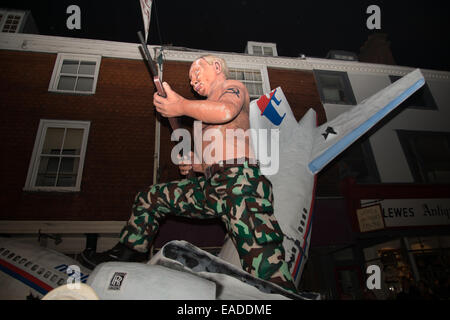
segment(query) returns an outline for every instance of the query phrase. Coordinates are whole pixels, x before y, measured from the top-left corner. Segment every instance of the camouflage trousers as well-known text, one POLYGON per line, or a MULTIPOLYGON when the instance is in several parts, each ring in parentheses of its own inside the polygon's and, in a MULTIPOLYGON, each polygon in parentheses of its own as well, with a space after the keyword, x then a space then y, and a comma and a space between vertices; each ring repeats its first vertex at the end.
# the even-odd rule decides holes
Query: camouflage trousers
POLYGON ((238 252, 243 270, 259 278, 273 282, 290 291, 296 291, 288 266, 284 259, 285 255, 282 244, 283 234, 273 213, 273 197, 271 183, 262 175, 258 166, 246 163, 226 168, 216 173, 209 179, 198 177, 152 185, 148 189, 137 194, 132 209, 132 215, 120 234, 120 242, 135 250, 142 252, 147 252, 158 230, 160 222, 168 215, 174 215, 201 219, 220 218, 225 224, 228 233, 238 252))

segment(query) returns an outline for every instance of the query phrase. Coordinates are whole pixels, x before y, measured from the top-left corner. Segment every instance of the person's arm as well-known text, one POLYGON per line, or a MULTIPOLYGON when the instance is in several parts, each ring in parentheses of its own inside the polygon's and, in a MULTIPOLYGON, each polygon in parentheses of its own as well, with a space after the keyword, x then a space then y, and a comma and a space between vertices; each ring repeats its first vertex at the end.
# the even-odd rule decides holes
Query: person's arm
POLYGON ((158 112, 165 117, 175 117, 185 115, 206 123, 215 124, 227 123, 235 118, 240 112, 245 101, 245 86, 238 82, 233 82, 226 86, 217 101, 205 100, 189 100, 184 98, 171 89, 167 83, 162 83, 167 94, 167 99, 155 94, 154 97, 154 104, 158 112))

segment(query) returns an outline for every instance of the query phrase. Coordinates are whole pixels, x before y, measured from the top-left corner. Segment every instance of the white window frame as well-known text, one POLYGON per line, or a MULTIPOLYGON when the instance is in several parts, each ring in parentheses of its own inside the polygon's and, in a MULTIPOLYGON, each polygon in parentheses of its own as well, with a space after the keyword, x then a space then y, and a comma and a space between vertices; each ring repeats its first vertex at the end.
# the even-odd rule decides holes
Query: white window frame
POLYGON ((253 55, 255 55, 254 50, 254 46, 261 47, 261 49, 263 54, 257 56, 278 56, 277 50, 276 43, 270 43, 260 42, 248 41, 247 44, 247 53, 253 55), (271 48, 273 52, 273 55, 264 55, 263 47, 267 48, 271 48))
POLYGON ((80 191, 82 177, 86 150, 88 137, 89 133, 90 123, 89 121, 79 121, 55 120, 41 119, 38 129, 28 171, 26 182, 23 190, 26 191, 72 192, 76 192, 80 191), (84 130, 78 165, 77 177, 75 185, 69 187, 63 186, 59 187, 53 186, 35 186, 40 163, 40 155, 41 155, 47 130, 49 127, 54 128, 77 129, 82 129, 84 130))
MULTIPOLYGON (((436 179, 436 170, 430 171, 426 169, 429 168, 429 163, 424 163, 423 158, 424 153, 417 153, 417 148, 415 138, 425 137, 430 138, 439 137, 450 142, 450 133, 441 131, 419 131, 413 130, 397 129, 396 132, 405 157, 409 166, 410 171, 415 183, 430 184, 448 184, 448 170, 439 172, 445 176, 442 180, 440 178, 436 179), (434 174, 434 178, 426 174, 434 174), (412 146, 410 141, 414 141, 412 146)), ((443 154, 442 148, 433 148, 438 151, 439 154, 443 154)), ((434 163, 431 167, 437 169, 434 163)), ((445 151, 450 150, 447 147, 445 151)))
MULTIPOLYGON (((64 93, 76 94, 89 95, 95 94, 99 72, 101 60, 101 56, 97 55, 88 55, 76 54, 62 53, 58 53, 57 57, 50 82, 48 90, 51 92, 64 93), (92 91, 84 91, 68 90, 64 90, 58 89, 58 86, 61 74, 61 69, 63 65, 64 60, 79 60, 85 62, 95 62, 96 64, 95 71, 93 77, 94 78, 92 91)), ((90 75, 85 77, 91 77, 90 75)), ((67 74, 70 75, 75 75, 73 74, 67 74)))
POLYGON ((7 18, 8 15, 12 15, 21 16, 21 17, 18 24, 16 29, 15 32, 5 32, 6 33, 19 33, 22 27, 23 22, 24 24, 24 19, 25 13, 24 11, 8 10, 0 10, 0 12, 3 16, 1 20, 0 21, 0 32, 2 33, 5 31, 3 31, 7 18))
POLYGON ((348 105, 357 105, 355 97, 347 72, 335 71, 325 70, 313 69, 314 76, 316 85, 319 92, 320 98, 323 104, 348 105), (334 100, 330 99, 325 95, 324 91, 327 87, 323 85, 321 76, 331 76, 338 77, 342 81, 343 87, 342 89, 344 93, 345 97, 347 101, 339 100, 334 100))
MULTIPOLYGON (((229 71, 230 70, 237 69, 247 69, 253 71, 259 71, 261 74, 262 83, 263 95, 270 92, 271 90, 268 73, 266 65, 258 64, 251 64, 239 63, 227 62, 229 71)), ((259 96, 253 95, 254 96, 250 96, 250 100, 257 98, 259 98, 259 96)))

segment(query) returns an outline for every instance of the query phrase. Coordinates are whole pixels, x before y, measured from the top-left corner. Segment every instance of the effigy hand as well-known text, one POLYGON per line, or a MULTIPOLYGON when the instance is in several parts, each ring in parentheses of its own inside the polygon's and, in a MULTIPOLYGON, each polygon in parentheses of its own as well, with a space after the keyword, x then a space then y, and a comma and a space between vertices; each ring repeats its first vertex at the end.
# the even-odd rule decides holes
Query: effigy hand
POLYGON ((176 117, 184 115, 183 112, 183 103, 185 99, 177 93, 173 91, 168 83, 164 82, 163 86, 167 96, 165 98, 161 96, 156 92, 153 97, 153 103, 157 110, 162 116, 167 117, 176 117))

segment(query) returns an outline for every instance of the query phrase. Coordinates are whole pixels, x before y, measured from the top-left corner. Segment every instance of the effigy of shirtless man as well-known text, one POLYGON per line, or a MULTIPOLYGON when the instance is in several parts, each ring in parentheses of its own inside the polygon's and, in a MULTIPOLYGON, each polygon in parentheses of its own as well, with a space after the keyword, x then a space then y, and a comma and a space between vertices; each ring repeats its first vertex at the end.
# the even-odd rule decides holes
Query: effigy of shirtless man
POLYGON ((283 234, 273 212, 273 197, 271 183, 261 173, 252 151, 248 135, 229 135, 234 130, 249 130, 249 94, 244 84, 236 80, 228 80, 228 69, 224 59, 210 55, 200 57, 192 63, 189 72, 190 84, 199 95, 206 97, 206 100, 192 100, 186 99, 173 91, 167 83, 163 83, 167 96, 164 98, 155 93, 153 101, 157 111, 165 117, 189 116, 202 123, 202 136, 210 130, 215 138, 220 137, 221 141, 202 141, 198 144, 202 150, 196 150, 195 155, 191 152, 189 161, 179 162, 180 173, 185 175, 191 170, 203 174, 196 177, 152 185, 136 195, 130 219, 121 232, 119 243, 112 249, 102 253, 84 252, 82 256, 86 263, 92 267, 104 261, 141 261, 145 259, 158 230, 160 222, 168 215, 175 215, 200 219, 219 218, 224 222, 226 229, 238 252, 243 270, 259 278, 275 283, 290 291, 297 292, 284 257, 283 234), (211 143, 223 147, 222 153, 217 147, 213 156, 200 157, 211 143))

